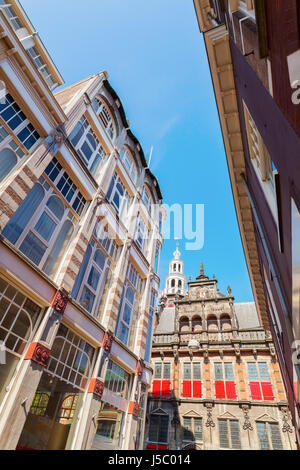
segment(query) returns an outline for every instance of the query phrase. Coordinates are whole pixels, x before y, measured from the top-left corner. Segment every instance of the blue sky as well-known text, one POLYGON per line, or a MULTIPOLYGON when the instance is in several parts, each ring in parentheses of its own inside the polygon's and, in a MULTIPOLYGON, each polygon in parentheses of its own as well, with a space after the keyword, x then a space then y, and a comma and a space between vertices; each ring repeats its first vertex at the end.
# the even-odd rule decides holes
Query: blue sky
MULTIPOLYGON (((109 81, 121 99, 133 132, 140 141, 147 158, 153 145, 154 149, 150 168, 157 176, 166 204, 205 204, 205 244, 201 251, 184 251, 184 241, 180 242, 180 248, 185 264, 185 275, 194 278, 200 272, 200 262, 204 263, 206 273, 211 276, 215 274, 219 282, 219 289, 225 293, 228 283, 237 301, 249 301, 253 299, 236 220, 226 161, 203 39, 199 31, 192 0, 95 0, 42 0, 21 0, 25 9, 68 85, 106 69, 109 74, 109 81)), ((163 288, 169 260, 175 248, 175 240, 166 240, 162 253, 160 274, 163 288)))

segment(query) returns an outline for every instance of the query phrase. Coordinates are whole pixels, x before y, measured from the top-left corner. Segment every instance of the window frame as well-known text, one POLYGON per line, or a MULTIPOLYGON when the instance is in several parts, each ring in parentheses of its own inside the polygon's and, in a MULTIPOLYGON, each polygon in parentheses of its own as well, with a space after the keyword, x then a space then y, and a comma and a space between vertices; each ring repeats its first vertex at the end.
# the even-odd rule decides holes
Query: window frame
POLYGON ((75 125, 73 129, 70 134, 69 138, 72 144, 78 153, 81 159, 85 165, 96 179, 101 169, 108 158, 108 156, 102 144, 85 115, 83 115, 75 125), (78 141, 74 145, 73 140, 77 134, 72 137, 72 134, 76 131, 77 126, 82 128, 83 132, 81 136, 78 141), (89 160, 82 149, 85 143, 91 151, 91 154, 89 160), (91 143, 88 138, 89 134, 94 140, 96 144, 96 148, 93 148, 91 143), (97 155, 100 155, 100 159, 94 169, 93 167, 96 161, 97 155))
POLYGON ((241 431, 240 425, 240 421, 237 419, 232 419, 224 418, 220 417, 222 418, 218 418, 218 435, 219 439, 220 449, 228 450, 242 450, 241 431), (221 442, 220 423, 221 421, 226 422, 227 426, 227 433, 226 433, 228 441, 228 447, 223 447, 221 446, 221 442), (232 421, 238 424, 239 436, 239 440, 240 446, 238 447, 234 447, 233 449, 232 439, 233 441, 232 437, 233 431, 231 425, 232 421))

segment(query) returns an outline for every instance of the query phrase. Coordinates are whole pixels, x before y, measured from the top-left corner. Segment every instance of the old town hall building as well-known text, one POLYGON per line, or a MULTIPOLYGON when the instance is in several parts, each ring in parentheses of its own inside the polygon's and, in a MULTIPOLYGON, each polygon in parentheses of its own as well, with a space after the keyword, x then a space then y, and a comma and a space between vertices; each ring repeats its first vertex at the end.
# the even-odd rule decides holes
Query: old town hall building
POLYGON ((295 449, 295 431, 291 424, 284 390, 271 336, 260 326, 254 303, 235 303, 229 286, 225 295, 218 291, 216 276, 211 279, 205 273, 202 264, 200 275, 185 288, 184 264, 177 246, 174 256, 169 265, 169 272, 159 306, 159 320, 153 337, 152 366, 154 370, 151 393, 148 400, 147 419, 144 448, 149 450, 176 449, 214 450, 219 449, 283 449, 288 450, 295 449))

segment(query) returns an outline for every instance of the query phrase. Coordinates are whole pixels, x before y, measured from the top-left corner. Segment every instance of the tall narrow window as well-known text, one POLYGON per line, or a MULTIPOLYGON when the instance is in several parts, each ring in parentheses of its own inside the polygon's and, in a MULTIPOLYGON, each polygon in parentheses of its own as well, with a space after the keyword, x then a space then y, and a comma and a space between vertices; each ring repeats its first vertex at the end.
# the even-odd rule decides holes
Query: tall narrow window
POLYGON ((248 373, 250 390, 252 400, 258 400, 273 401, 274 397, 272 385, 268 369, 268 364, 265 362, 247 362, 248 369, 248 373))
POLYGON ((99 317, 99 306, 107 277, 108 269, 110 268, 111 262, 105 255, 94 240, 91 240, 87 249, 78 274, 78 281, 76 281, 73 288, 72 295, 79 300, 80 304, 90 313, 95 317, 99 317))
POLYGON ((151 209, 152 201, 149 190, 145 187, 144 186, 142 196, 148 210, 151 215, 151 209))
POLYGON ((277 423, 257 422, 256 424, 258 437, 261 450, 279 450, 283 449, 282 441, 281 436, 279 425, 277 423))
POLYGON ((149 442, 157 444, 161 443, 162 444, 168 444, 168 431, 169 417, 164 415, 155 414, 150 415, 149 432, 149 442))
POLYGON ((202 396, 201 368, 201 364, 197 362, 183 362, 182 385, 182 397, 189 398, 193 397, 194 398, 201 398, 202 396))
POLYGON ((94 176, 98 176, 98 171, 107 159, 107 155, 104 149, 96 135, 85 117, 82 117, 77 124, 70 135, 70 139, 73 144, 77 150, 81 158, 85 164, 89 169, 94 176))
POLYGON ((107 199, 110 201, 120 218, 123 219, 127 216, 128 211, 132 201, 125 187, 117 173, 115 173, 111 181, 107 194, 107 199))
POLYGON ((225 449, 241 449, 240 431, 239 426, 239 422, 236 420, 218 419, 219 429, 219 434, 220 448, 225 449))
POLYGON ((27 55, 29 56, 32 62, 38 71, 45 80, 50 88, 51 89, 55 88, 57 84, 49 70, 49 69, 47 65, 41 56, 36 47, 37 46, 34 46, 26 50, 27 55))
POLYGON ((170 397, 171 393, 171 364, 167 362, 162 363, 155 363, 154 378, 152 384, 152 396, 170 397))
POLYGON ((214 363, 215 375, 215 393, 216 399, 237 399, 234 374, 233 363, 219 363, 214 363))
POLYGON ((96 97, 92 102, 92 105, 95 111, 99 117, 107 132, 109 136, 112 140, 114 140, 116 136, 116 126, 107 105, 106 105, 102 99, 96 97))
POLYGON ((146 362, 149 362, 150 358, 150 353, 152 341, 153 329, 153 324, 155 308, 156 300, 156 293, 152 288, 150 300, 149 316, 147 328, 147 336, 145 352, 145 356, 144 358, 146 362))
POLYGON ((136 184, 137 180, 137 169, 133 157, 130 152, 126 147, 123 147, 120 154, 121 161, 122 161, 130 176, 134 183, 136 184))

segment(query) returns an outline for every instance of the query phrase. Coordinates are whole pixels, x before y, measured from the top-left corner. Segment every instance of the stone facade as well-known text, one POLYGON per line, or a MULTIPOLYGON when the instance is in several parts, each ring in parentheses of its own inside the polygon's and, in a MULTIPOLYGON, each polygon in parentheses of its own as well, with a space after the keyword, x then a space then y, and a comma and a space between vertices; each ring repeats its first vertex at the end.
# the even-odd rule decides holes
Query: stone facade
POLYGON ((0 449, 140 449, 143 444, 146 395, 151 381, 150 350, 154 317, 154 306, 159 287, 159 256, 162 245, 161 224, 161 192, 156 178, 149 170, 141 145, 131 131, 120 99, 110 85, 105 70, 53 94, 53 90, 64 82, 18 1, 4 2, 0 12, 0 78, 5 87, 5 98, 0 107, 0 327, 1 354, 0 375, 0 449))
POLYGON ((159 321, 153 337, 152 366, 154 371, 151 393, 148 400, 147 419, 144 449, 188 449, 207 450, 230 449, 256 450, 265 448, 290 450, 295 448, 295 432, 292 426, 280 372, 270 332, 264 330, 260 325, 254 303, 235 303, 229 286, 226 295, 219 292, 216 279, 205 275, 203 265, 200 274, 194 281, 188 282, 188 288, 184 295, 169 293, 165 289, 159 303, 159 321))

